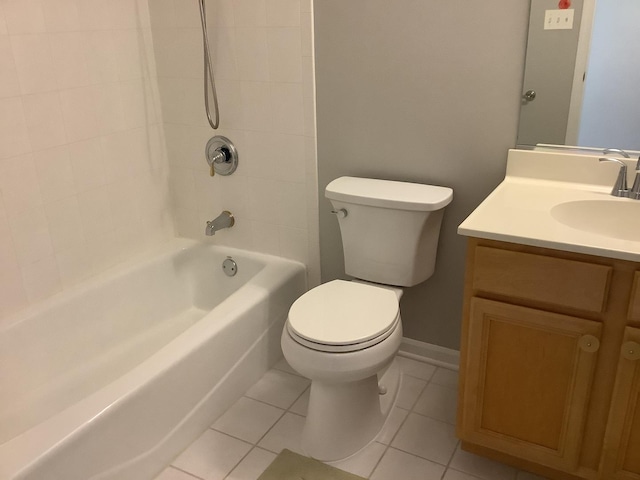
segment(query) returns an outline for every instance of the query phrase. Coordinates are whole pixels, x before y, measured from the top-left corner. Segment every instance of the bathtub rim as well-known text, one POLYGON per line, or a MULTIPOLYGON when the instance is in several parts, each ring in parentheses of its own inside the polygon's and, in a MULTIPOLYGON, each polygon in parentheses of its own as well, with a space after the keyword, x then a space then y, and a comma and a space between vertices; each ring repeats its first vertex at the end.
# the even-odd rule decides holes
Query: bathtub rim
POLYGON ((181 251, 185 251, 197 247, 223 249, 226 256, 246 256, 267 263, 282 261, 289 262, 300 265, 306 270, 306 266, 301 262, 283 257, 229 246, 177 237, 157 245, 128 259, 118 263, 75 284, 53 295, 19 310, 0 319, 0 334, 31 318, 44 310, 50 309, 100 285, 108 283, 121 276, 144 265, 150 264, 173 255, 181 251))

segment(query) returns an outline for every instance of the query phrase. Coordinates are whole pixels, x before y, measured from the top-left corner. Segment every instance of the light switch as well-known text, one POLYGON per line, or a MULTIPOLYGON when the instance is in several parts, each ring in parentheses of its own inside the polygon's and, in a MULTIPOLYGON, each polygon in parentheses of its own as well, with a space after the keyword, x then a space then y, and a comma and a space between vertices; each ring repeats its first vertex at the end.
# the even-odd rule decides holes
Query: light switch
POLYGON ((574 9, 558 9, 556 10, 546 10, 545 15, 544 30, 568 29, 573 29, 574 13, 574 9))

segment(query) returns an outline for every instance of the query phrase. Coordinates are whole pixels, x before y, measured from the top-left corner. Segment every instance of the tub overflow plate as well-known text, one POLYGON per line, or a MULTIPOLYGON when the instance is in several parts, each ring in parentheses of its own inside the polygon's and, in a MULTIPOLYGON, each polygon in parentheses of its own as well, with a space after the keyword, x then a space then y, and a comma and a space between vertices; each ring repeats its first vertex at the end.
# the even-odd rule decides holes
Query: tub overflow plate
POLYGON ((222 264, 222 268, 225 274, 230 277, 235 276, 237 272, 237 263, 231 258, 233 257, 227 257, 223 262, 222 264))

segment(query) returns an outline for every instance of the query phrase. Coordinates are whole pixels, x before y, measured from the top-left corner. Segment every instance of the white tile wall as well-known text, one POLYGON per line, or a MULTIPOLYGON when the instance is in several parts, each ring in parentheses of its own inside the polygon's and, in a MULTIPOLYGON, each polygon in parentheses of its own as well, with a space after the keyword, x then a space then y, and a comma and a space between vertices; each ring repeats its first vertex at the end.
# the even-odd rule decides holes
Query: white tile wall
POLYGON ((202 79, 202 41, 197 0, 155 0, 150 3, 152 28, 170 167, 171 192, 178 235, 205 240, 204 223, 228 209, 236 216, 236 225, 231 229, 218 232, 210 241, 292 258, 308 264, 310 285, 319 284, 319 248, 317 220, 317 195, 311 6, 308 0, 206 0, 209 33, 221 113, 221 127, 216 133, 208 127, 204 111, 202 79), (234 176, 210 178, 203 152, 208 139, 216 134, 226 135, 235 143, 239 151, 240 163, 234 176))
POLYGON ((60 291, 172 235, 168 201, 168 169, 159 112, 154 61, 149 31, 150 24, 147 0, 0 0, 0 179, 0 318, 60 291))

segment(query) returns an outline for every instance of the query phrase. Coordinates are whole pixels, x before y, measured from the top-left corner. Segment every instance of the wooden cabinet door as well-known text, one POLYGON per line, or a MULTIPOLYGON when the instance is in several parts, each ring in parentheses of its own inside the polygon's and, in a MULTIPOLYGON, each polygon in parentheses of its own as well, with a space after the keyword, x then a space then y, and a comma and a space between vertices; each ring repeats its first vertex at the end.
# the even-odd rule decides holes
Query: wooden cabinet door
POLYGON ((597 322, 473 297, 471 301, 468 331, 468 352, 466 364, 460 432, 463 440, 546 466, 570 472, 577 468, 581 437, 601 332, 601 324, 597 322))
POLYGON ((607 429, 604 445, 601 469, 601 478, 609 480, 640 480, 640 329, 627 327, 621 351, 607 429))

